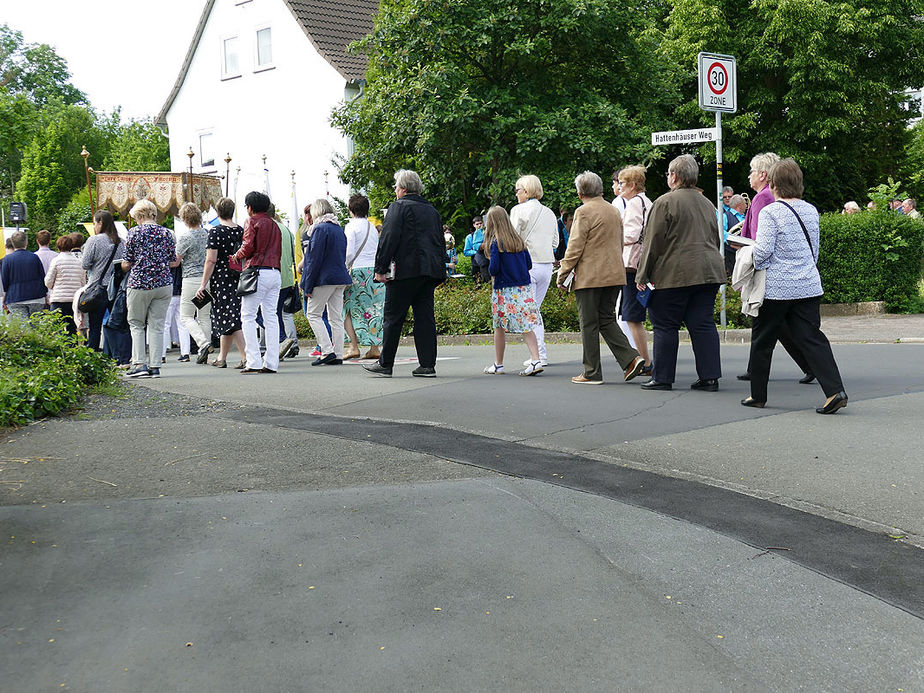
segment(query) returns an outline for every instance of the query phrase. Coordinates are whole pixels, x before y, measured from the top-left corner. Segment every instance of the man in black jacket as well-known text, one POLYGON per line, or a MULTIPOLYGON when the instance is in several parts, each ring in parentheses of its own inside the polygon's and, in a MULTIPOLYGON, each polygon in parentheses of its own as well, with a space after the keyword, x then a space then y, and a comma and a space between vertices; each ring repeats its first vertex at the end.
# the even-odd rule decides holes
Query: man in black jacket
POLYGON ((402 328, 409 308, 414 308, 414 337, 419 366, 411 372, 414 377, 434 377, 437 345, 434 311, 434 289, 445 278, 444 245, 441 216, 433 205, 421 196, 423 188, 419 175, 415 171, 401 169, 395 175, 395 187, 396 201, 389 206, 380 237, 374 268, 376 280, 386 282, 382 352, 378 363, 364 366, 368 372, 390 378, 402 328))

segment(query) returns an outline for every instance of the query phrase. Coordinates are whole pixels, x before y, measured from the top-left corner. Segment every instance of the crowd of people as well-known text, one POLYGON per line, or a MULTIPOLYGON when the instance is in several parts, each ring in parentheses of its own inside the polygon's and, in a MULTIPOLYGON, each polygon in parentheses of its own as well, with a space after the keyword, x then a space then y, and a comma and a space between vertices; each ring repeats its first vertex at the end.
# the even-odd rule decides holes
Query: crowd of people
MULTIPOLYGON (((189 361, 193 341, 199 363, 225 369, 232 345, 241 356, 237 367, 243 375, 276 374, 281 361, 299 350, 292 314, 303 309, 318 343, 311 366, 338 366, 346 359, 375 360, 363 366, 370 374, 391 377, 402 328, 411 308, 418 364, 413 377, 435 377, 437 346, 433 291, 456 269, 455 241, 413 170, 399 170, 394 177, 395 198, 379 228, 369 218, 369 199, 359 194, 349 198, 350 221, 343 228, 328 199, 319 198, 306 207, 298 238, 280 220, 268 196, 255 190, 245 197, 247 218, 243 228, 234 221, 235 203, 226 197, 216 204, 217 220, 205 226, 199 208, 187 203, 178 212, 186 230, 176 234, 157 223, 157 209, 148 199, 137 202, 130 213, 136 224, 121 241, 110 213, 102 209, 94 215, 94 234, 80 253, 81 234, 62 235, 51 252, 47 232, 38 233, 39 252, 25 252, 25 233, 12 234, 12 251, 1 264, 8 312, 24 317, 47 307, 65 314, 69 331, 86 330, 88 343, 126 364, 128 378, 159 377, 169 340, 170 315, 175 312, 186 336, 179 360, 189 361), (95 283, 110 287, 105 301, 83 313, 79 296, 95 283)), ((717 328, 712 316, 716 294, 732 270, 755 317, 748 370, 737 377, 750 381, 751 393, 741 405, 760 408, 765 405, 772 349, 779 340, 804 372, 801 382, 819 381, 827 399, 816 411, 833 414, 848 401, 829 343, 819 328, 818 211, 802 199, 802 173, 797 164, 768 152, 752 158, 749 179, 753 200, 726 187, 718 213, 698 186, 699 166, 690 154, 671 160, 667 173, 669 192, 652 201, 646 195, 646 170, 630 165, 613 173, 614 202, 606 202, 601 176, 587 170, 574 179, 580 206, 557 215, 543 203, 542 182, 534 175, 521 176, 514 184, 516 203, 509 211, 498 205, 475 217, 462 251, 471 261, 475 282, 491 283, 495 357, 483 373, 503 376, 507 333, 523 333, 528 352, 520 376, 537 376, 550 365, 541 306, 554 278, 557 289, 574 292, 582 341, 582 370, 571 383, 593 385, 603 383, 600 337, 614 355, 626 382, 645 375, 642 390, 672 390, 676 380, 679 329, 686 325, 692 343, 697 376, 690 389, 715 393, 722 375, 717 328), (653 325, 653 349, 649 352, 645 318, 653 325)))

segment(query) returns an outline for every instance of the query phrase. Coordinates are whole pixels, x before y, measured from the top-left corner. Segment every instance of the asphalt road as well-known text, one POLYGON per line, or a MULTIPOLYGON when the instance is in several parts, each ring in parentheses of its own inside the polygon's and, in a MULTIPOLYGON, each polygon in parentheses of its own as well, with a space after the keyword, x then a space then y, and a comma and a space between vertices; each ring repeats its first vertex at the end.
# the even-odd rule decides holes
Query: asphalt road
MULTIPOLYGON (((536 378, 481 376, 492 352, 487 346, 441 347, 436 380, 410 378, 411 365, 398 365, 394 379, 373 379, 356 366, 312 368, 304 356, 284 363, 278 376, 242 377, 233 371, 168 362, 160 380, 144 381, 118 415, 48 421, 16 432, 0 444, 0 527, 6 540, 0 553, 0 689, 117 691, 596 690, 924 690, 924 554, 924 477, 920 463, 924 344, 836 345, 851 404, 835 417, 818 417, 819 387, 797 385, 795 366, 779 353, 766 410, 741 408, 746 385, 727 376, 719 393, 647 393, 621 381, 611 356, 604 364, 604 387, 573 387, 568 379, 579 371, 579 346, 554 345, 551 368, 536 378), (173 411, 167 392, 184 396, 173 411)), ((722 347, 726 375, 743 370, 745 347, 722 347)), ((689 347, 682 347, 677 385, 695 379, 689 347)), ((522 347, 511 347, 507 364, 523 360, 522 347)))

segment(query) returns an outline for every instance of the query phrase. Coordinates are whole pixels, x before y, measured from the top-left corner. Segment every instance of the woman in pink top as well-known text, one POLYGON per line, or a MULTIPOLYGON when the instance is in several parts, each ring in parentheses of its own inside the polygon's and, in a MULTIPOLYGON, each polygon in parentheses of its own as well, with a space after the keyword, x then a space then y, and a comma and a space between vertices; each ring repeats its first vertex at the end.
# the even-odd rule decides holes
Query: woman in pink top
POLYGON ((49 298, 51 310, 56 310, 64 314, 67 330, 71 334, 76 334, 76 327, 73 310, 73 301, 75 293, 86 284, 86 272, 82 267, 80 259, 73 254, 74 240, 69 234, 57 239, 56 244, 58 254, 52 261, 45 278, 45 286, 50 289, 49 298))

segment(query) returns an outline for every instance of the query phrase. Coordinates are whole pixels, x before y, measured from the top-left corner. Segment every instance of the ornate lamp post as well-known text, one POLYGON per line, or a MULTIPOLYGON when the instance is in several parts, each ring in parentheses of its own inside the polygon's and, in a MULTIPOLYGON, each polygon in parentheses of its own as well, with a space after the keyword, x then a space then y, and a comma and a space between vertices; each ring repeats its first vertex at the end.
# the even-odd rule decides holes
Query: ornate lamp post
POLYGON ((189 160, 189 169, 187 187, 187 201, 192 201, 193 193, 193 168, 192 164, 193 158, 195 154, 191 146, 190 146, 189 150, 186 155, 188 156, 189 160))
POLYGON ((88 158, 90 154, 83 144, 80 155, 84 160, 86 179, 90 202, 91 210, 91 215, 95 213, 96 210, 90 181, 90 169, 88 166, 88 158))
POLYGON ((226 166, 226 177, 225 175, 226 183, 226 189, 225 196, 227 197, 229 192, 230 172, 230 163, 232 159, 229 152, 224 159, 226 166))

